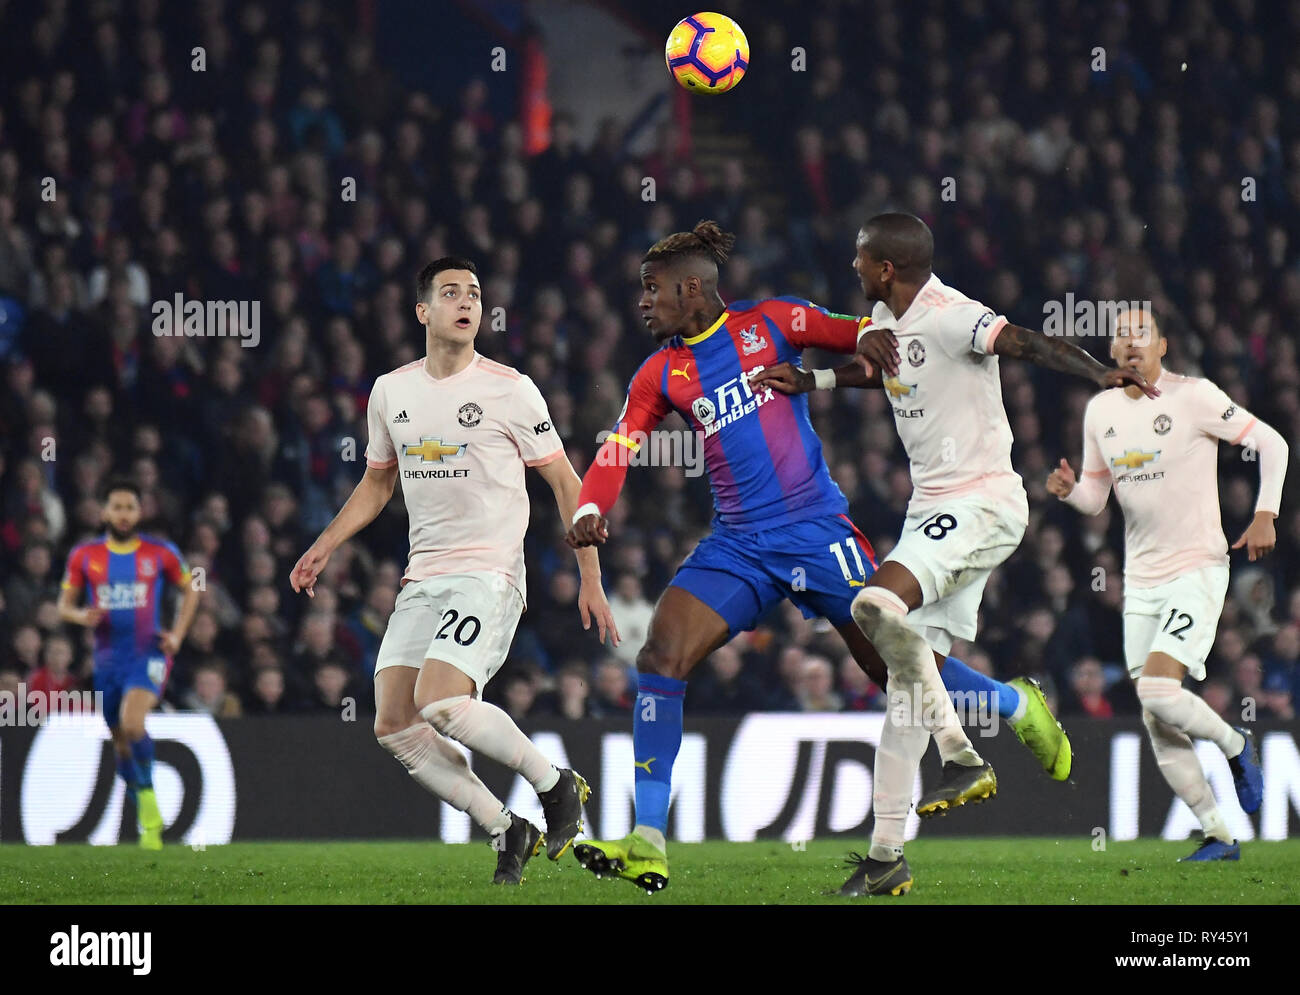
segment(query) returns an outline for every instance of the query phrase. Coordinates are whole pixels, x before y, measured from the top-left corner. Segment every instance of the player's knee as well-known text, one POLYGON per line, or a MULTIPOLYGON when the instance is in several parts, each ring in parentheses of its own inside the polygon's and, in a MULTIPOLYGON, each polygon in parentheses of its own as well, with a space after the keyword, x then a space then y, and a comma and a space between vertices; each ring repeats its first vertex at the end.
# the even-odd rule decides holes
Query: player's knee
POLYGON ((121 735, 128 745, 138 741, 145 736, 145 723, 143 717, 130 716, 123 718, 119 726, 121 735))
POLYGON ((1136 682, 1136 690, 1137 696, 1145 712, 1151 713, 1155 718, 1169 721, 1164 713, 1174 704, 1181 691, 1181 682, 1174 679, 1159 677, 1139 677, 1136 682))
POLYGON ((404 722, 382 714, 377 714, 374 724, 374 733, 377 739, 383 744, 384 739, 398 734, 411 725, 409 721, 404 722))
POLYGON ((438 732, 452 739, 459 740, 464 733, 466 723, 473 699, 467 695, 460 695, 431 702, 420 708, 421 717, 438 732))
POLYGON ((636 666, 639 673, 651 674, 683 680, 689 671, 690 664, 680 652, 675 652, 652 640, 648 640, 637 654, 636 666))
POLYGON ((408 770, 413 769, 418 765, 427 748, 427 743, 430 733, 427 723, 422 722, 403 728, 389 728, 393 724, 376 719, 376 737, 380 745, 404 765, 408 770))
POLYGON ((851 606, 851 612, 854 620, 869 638, 873 636, 880 623, 891 615, 903 616, 907 614, 907 607, 903 599, 886 588, 879 586, 867 586, 855 596, 851 606))

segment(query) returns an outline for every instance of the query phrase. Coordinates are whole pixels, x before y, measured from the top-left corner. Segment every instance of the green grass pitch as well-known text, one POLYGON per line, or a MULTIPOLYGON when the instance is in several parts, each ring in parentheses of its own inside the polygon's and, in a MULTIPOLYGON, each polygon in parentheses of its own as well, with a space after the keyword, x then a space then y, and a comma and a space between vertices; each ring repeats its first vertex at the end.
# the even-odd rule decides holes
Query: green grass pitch
POLYGON ((829 895, 851 872, 841 864, 847 848, 842 842, 812 841, 801 852, 779 842, 675 844, 671 847, 671 882, 668 890, 650 897, 625 880, 599 880, 579 867, 570 852, 556 865, 541 856, 530 861, 522 888, 492 887, 495 855, 486 843, 459 845, 412 842, 303 842, 239 843, 197 851, 179 844, 151 853, 133 847, 0 845, 0 904, 292 904, 365 903, 532 904, 837 904, 866 901, 920 904, 1294 904, 1300 902, 1300 840, 1245 843, 1240 863, 1177 865, 1176 859, 1194 849, 1194 843, 1147 840, 1109 844, 1105 851, 1093 851, 1091 837, 1062 840, 1035 838, 917 840, 907 846, 916 886, 903 898, 849 899, 829 895))

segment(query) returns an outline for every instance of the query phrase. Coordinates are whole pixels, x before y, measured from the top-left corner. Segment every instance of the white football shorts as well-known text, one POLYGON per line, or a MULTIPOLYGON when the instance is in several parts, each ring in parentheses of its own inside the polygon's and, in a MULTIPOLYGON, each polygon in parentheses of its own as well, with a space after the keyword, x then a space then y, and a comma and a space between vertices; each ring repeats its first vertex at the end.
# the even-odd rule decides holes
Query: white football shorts
POLYGON ((1130 676, 1138 678, 1149 655, 1155 652, 1167 654, 1188 668, 1189 674, 1199 681, 1206 679, 1205 661, 1213 645, 1229 582, 1229 568, 1225 566, 1209 566, 1190 571, 1164 584, 1149 588, 1134 588, 1126 586, 1123 612, 1125 657, 1130 676))
POLYGON ((895 561, 908 569, 919 582, 923 595, 923 606, 908 613, 906 620, 936 651, 947 654, 955 639, 974 640, 983 591, 991 572, 1018 548, 1028 524, 1028 501, 1022 486, 1012 490, 1002 487, 995 491, 970 493, 910 508, 899 540, 884 561, 895 561))
POLYGON ((504 576, 489 572, 438 575, 406 584, 398 595, 376 661, 375 673, 390 666, 420 667, 426 659, 437 659, 451 664, 474 681, 477 697, 481 698, 484 688, 505 662, 524 604, 521 594, 504 576))

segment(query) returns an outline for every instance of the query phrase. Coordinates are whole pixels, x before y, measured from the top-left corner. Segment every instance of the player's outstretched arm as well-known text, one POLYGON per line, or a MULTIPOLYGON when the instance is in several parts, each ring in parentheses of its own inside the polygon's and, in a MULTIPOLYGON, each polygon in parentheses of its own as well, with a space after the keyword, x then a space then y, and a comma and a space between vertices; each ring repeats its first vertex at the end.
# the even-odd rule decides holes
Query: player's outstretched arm
MULTIPOLYGON (((603 645, 608 631, 613 646, 619 645, 620 637, 601 583, 601 573, 597 551, 593 545, 575 549, 580 575, 579 608, 585 630, 590 628, 592 617, 596 620, 600 640, 603 645)), ((535 467, 553 490, 563 523, 568 526, 577 511, 582 482, 566 456, 535 467)))
POLYGON ((1060 337, 1056 337, 1008 323, 1001 328, 993 344, 993 352, 998 355, 1024 360, 1046 368, 1088 379, 1101 388, 1136 386, 1150 398, 1158 397, 1161 392, 1134 370, 1105 366, 1084 350, 1060 337))
POLYGON ((333 551, 375 519, 391 499, 397 480, 398 469, 395 463, 386 467, 368 466, 363 477, 341 510, 301 558, 291 572, 290 583, 296 593, 305 589, 310 597, 314 597, 314 583, 325 567, 333 551))

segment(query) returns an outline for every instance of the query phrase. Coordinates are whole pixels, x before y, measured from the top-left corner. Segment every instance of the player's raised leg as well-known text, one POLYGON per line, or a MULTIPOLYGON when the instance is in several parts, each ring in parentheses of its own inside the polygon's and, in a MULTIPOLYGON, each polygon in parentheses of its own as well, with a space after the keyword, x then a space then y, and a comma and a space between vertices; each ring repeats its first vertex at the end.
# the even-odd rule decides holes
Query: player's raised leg
POLYGON ((608 874, 630 880, 652 893, 668 884, 666 837, 673 766, 681 745, 683 730, 683 703, 687 678, 696 665, 730 637, 729 623, 719 613, 680 584, 708 583, 713 575, 712 591, 727 590, 744 582, 716 571, 690 570, 685 567, 660 598, 651 621, 647 638, 637 657, 638 691, 633 717, 636 822, 632 834, 618 841, 589 841, 575 846, 575 858, 599 877, 608 874))
MULTIPOLYGON (((941 679, 962 719, 968 724, 973 719, 991 712, 1007 723, 1050 775, 1057 780, 1068 779, 1073 755, 1068 738, 1048 706, 1038 682, 1031 678, 1016 678, 1009 682, 1003 682, 973 669, 959 658, 934 652, 941 679)), ((886 665, 856 622, 850 621, 835 626, 858 664, 879 687, 885 688, 888 679, 886 665)))
POLYGON ((934 736, 944 766, 942 784, 918 805, 919 814, 928 802, 935 810, 989 797, 997 790, 992 768, 982 760, 959 723, 952 701, 942 682, 931 645, 905 621, 908 613, 923 606, 922 586, 909 569, 896 561, 886 560, 853 602, 853 618, 887 664, 891 691, 889 707, 891 718, 922 725, 934 736))
POLYGON ((162 848, 163 822, 152 783, 152 770, 154 755, 154 743, 145 728, 146 715, 157 705, 158 697, 149 689, 137 686, 128 689, 122 699, 117 727, 112 730, 118 757, 118 768, 135 799, 140 827, 140 847, 157 851, 162 848))

